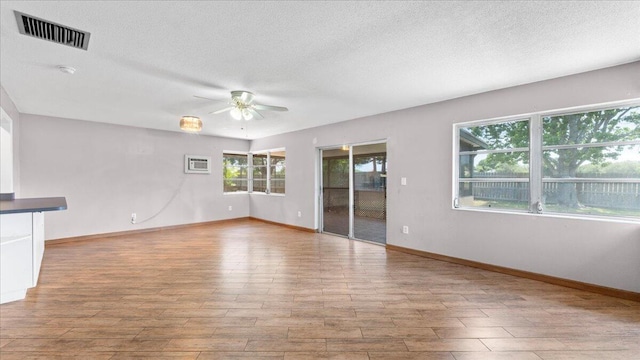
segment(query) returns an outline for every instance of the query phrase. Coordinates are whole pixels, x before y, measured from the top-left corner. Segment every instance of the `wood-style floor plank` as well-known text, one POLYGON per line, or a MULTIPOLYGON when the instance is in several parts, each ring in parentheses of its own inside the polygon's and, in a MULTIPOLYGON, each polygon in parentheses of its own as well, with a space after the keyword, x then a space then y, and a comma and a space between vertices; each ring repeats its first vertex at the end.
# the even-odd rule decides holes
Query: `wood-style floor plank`
POLYGON ((401 359, 444 359, 449 360, 488 359, 558 360, 569 359, 640 359, 640 303, 595 294, 392 251, 376 245, 326 235, 303 232, 253 220, 245 219, 223 223, 47 246, 38 288, 30 289, 25 300, 0 305, 0 359, 9 359, 246 359, 401 359))

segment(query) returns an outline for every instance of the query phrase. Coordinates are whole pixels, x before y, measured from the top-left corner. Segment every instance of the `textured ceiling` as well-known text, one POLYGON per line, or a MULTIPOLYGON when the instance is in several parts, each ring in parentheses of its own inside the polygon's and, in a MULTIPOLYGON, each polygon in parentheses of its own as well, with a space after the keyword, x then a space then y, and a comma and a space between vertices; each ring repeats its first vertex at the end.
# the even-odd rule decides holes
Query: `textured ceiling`
POLYGON ((296 2, 112 1, 26 1, 1 1, 0 82, 14 101, 19 112, 176 131, 181 114, 201 116, 205 134, 251 139, 371 115, 640 60, 640 2, 594 1, 577 2, 437 1, 409 2, 361 1, 339 2, 305 1, 296 2), (92 33, 88 52, 18 34, 14 10, 92 33), (230 90, 247 90, 255 93, 257 102, 288 107, 290 112, 262 112, 266 119, 244 123, 231 120, 230 114, 209 115, 227 104, 199 99, 193 95, 219 99, 228 99, 230 90), (57 69, 60 64, 77 68, 75 75, 64 74, 57 69))

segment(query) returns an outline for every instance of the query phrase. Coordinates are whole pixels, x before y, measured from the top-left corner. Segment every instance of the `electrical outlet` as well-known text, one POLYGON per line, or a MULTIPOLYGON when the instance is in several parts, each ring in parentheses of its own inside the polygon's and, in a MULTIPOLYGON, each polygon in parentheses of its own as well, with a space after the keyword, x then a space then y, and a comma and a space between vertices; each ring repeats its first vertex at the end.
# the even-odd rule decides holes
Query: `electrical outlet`
POLYGON ((232 211, 232 206, 228 206, 228 211, 232 211))
POLYGON ((298 211, 297 215, 299 218, 303 216, 302 215, 301 211, 298 211))
POLYGON ((402 229, 402 233, 404 234, 408 234, 409 232, 409 227, 407 226, 403 226, 402 229))
POLYGON ((131 223, 134 224, 135 224, 137 216, 136 213, 132 213, 131 216, 131 223))

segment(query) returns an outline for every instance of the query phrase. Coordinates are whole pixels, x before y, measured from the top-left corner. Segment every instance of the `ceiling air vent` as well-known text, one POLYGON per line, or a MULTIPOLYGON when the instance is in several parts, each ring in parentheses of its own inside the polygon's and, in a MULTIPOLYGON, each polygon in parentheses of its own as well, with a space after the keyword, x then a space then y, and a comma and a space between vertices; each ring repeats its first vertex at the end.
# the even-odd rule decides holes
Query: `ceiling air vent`
POLYGON ((20 33, 26 35, 50 41, 80 49, 87 50, 90 36, 90 33, 41 19, 14 10, 20 33))

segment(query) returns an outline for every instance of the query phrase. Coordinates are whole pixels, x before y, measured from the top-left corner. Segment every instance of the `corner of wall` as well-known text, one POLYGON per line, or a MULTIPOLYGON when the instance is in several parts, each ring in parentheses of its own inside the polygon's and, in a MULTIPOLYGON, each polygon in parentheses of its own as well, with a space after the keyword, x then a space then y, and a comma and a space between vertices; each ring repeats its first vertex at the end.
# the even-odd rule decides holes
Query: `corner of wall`
POLYGON ((20 114, 14 102, 4 88, 0 82, 0 106, 12 120, 13 124, 12 134, 13 132, 13 169, 14 173, 13 178, 13 188, 17 198, 19 196, 21 187, 20 176, 20 114))

